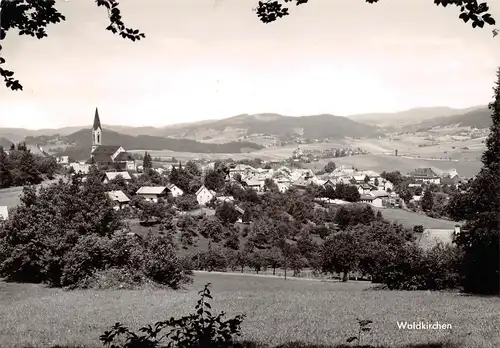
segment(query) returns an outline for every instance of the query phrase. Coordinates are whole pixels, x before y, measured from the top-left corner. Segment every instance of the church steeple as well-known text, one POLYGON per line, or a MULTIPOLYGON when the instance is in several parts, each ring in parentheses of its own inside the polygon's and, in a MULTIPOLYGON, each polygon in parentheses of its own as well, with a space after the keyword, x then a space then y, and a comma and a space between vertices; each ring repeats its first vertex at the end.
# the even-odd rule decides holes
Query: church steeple
POLYGON ((94 152, 97 147, 101 145, 102 139, 102 129, 101 125, 98 111, 97 107, 96 107, 93 125, 92 130, 92 145, 91 154, 94 152))
POLYGON ((100 118, 99 117, 98 108, 96 107, 95 113, 93 126, 93 130, 96 130, 101 128, 100 118))

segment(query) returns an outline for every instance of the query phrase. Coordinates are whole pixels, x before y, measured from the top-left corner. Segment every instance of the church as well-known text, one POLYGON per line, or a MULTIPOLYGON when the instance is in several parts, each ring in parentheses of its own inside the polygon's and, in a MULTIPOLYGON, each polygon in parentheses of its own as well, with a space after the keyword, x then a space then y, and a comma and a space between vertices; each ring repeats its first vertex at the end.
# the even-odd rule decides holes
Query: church
POLYGON ((89 164, 94 164, 100 168, 106 170, 111 170, 136 171, 136 165, 134 157, 126 151, 123 147, 116 145, 102 145, 103 135, 98 109, 96 108, 92 130, 92 141, 91 154, 90 159, 86 162, 89 164))

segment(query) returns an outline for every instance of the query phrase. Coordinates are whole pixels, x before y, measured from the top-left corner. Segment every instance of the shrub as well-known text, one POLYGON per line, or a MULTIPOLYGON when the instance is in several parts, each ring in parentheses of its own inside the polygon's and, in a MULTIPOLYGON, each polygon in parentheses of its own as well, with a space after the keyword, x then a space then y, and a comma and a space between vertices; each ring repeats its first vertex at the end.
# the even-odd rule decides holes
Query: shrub
POLYGON ((115 348, 160 347, 199 348, 224 348, 232 346, 234 337, 241 335, 241 324, 245 316, 239 315, 231 319, 223 320, 225 316, 224 311, 217 315, 213 315, 211 311, 211 306, 209 302, 212 298, 209 288, 211 284, 207 284, 202 291, 199 291, 200 297, 195 307, 195 313, 178 319, 171 318, 170 320, 162 321, 158 322, 153 325, 148 325, 140 329, 140 333, 134 333, 120 323, 116 323, 111 329, 99 337, 104 346, 115 348), (125 342, 116 342, 120 336, 125 336, 125 342), (164 345, 160 346, 163 340, 169 340, 168 345, 164 345), (171 329, 167 332, 163 333, 165 329, 171 329))
POLYGON ((424 251, 414 244, 410 244, 401 249, 396 252, 395 256, 385 268, 383 272, 379 274, 381 282, 387 285, 389 289, 406 290, 438 290, 455 289, 459 287, 460 282, 459 269, 462 258, 461 252, 455 246, 446 246, 438 245, 428 251, 424 251))

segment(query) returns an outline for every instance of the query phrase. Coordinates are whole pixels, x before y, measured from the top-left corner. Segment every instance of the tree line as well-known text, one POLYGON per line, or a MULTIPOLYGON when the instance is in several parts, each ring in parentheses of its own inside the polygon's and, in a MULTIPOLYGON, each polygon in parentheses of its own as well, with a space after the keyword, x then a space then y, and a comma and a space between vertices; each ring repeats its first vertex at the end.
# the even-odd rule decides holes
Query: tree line
POLYGON ((7 188, 13 186, 35 185, 40 183, 45 179, 53 179, 56 173, 61 169, 53 157, 46 157, 33 154, 27 147, 25 143, 19 143, 16 147, 13 143, 8 152, 8 153, 0 146, 0 188, 7 188))

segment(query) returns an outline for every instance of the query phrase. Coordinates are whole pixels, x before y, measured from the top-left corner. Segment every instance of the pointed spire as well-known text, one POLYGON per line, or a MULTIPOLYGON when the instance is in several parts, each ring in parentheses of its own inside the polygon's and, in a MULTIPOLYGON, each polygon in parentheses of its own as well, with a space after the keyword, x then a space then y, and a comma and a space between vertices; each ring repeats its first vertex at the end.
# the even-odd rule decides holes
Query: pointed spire
POLYGON ((93 125, 93 129, 96 130, 99 128, 101 128, 102 129, 99 116, 98 109, 96 106, 94 121, 93 125))

